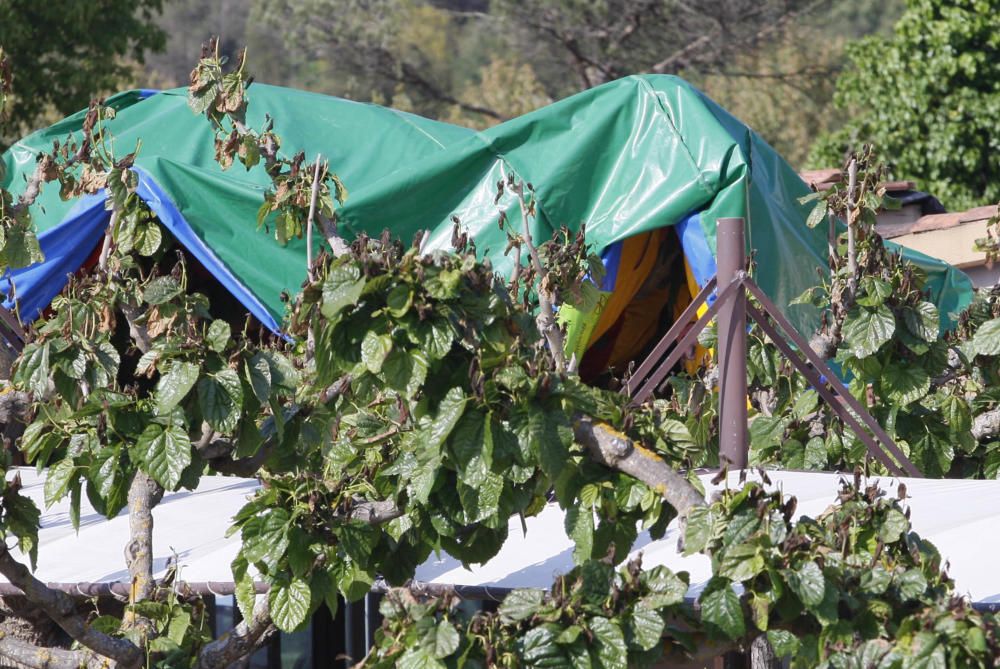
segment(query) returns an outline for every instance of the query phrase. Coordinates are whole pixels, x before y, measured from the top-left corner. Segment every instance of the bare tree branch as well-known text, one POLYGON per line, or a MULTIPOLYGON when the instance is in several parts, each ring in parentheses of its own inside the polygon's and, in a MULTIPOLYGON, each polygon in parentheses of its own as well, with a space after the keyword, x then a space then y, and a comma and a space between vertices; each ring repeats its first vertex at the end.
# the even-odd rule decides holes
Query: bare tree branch
POLYGON ((152 542, 153 524, 152 509, 162 498, 164 490, 151 476, 140 470, 134 476, 128 492, 128 501, 130 536, 130 541, 126 548, 126 560, 132 582, 133 601, 141 601, 151 598, 156 585, 153 576, 153 551, 152 542))
POLYGON ((75 603, 69 595, 51 589, 32 575, 26 567, 13 558, 6 546, 0 545, 0 571, 13 585, 17 586, 32 603, 40 608, 48 615, 73 639, 91 650, 116 662, 121 669, 132 669, 141 666, 144 659, 144 653, 130 641, 109 636, 92 628, 76 612, 75 603))
POLYGON ((992 440, 1000 436, 1000 407, 998 407, 976 416, 973 422, 971 430, 973 436, 980 442, 992 440))
POLYGON ((130 302, 124 302, 120 304, 120 308, 128 323, 131 336, 136 347, 143 355, 152 349, 152 341, 148 334, 146 327, 138 323, 141 314, 138 307, 134 304, 130 302))
POLYGON ((266 597, 258 597, 251 620, 241 622, 237 627, 216 640, 206 645, 199 655, 196 669, 223 669, 240 660, 248 657, 269 639, 276 629, 270 617, 266 597))
POLYGON ((66 650, 57 648, 41 647, 9 637, 0 638, 0 657, 12 663, 34 669, 77 669, 84 667, 91 669, 113 669, 117 664, 88 650, 66 650))
POLYGON ((677 512, 680 518, 685 518, 693 508, 705 505, 705 499, 683 475, 671 467, 657 454, 632 441, 625 435, 602 423, 596 423, 589 417, 577 416, 574 426, 574 436, 579 443, 587 448, 593 460, 601 464, 629 475, 644 483, 661 495, 677 512))

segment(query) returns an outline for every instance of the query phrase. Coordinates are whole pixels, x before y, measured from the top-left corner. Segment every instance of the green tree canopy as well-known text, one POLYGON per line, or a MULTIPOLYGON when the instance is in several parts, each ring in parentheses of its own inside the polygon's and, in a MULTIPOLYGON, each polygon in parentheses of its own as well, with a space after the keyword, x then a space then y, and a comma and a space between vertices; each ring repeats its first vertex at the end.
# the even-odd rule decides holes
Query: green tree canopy
MULTIPOLYGON (((4 0, 0 5, 0 43, 6 51, 16 74, 13 95, 6 108, 12 136, 28 129, 49 107, 66 114, 85 108, 92 97, 119 85, 130 72, 128 58, 142 61, 144 50, 163 49, 166 35, 154 22, 162 7, 162 0, 95 0, 88 2, 73 0, 54 0, 43 2, 31 0, 4 0)), ((5 142, 0 134, 0 146, 5 142)))
POLYGON ((953 210, 1000 199, 1000 161, 995 130, 1000 119, 1000 4, 996 0, 910 0, 891 37, 869 37, 850 46, 847 53, 852 66, 838 79, 835 103, 853 115, 842 129, 825 137, 814 149, 812 163, 825 165, 840 164, 845 150, 872 141, 893 164, 894 176, 917 179, 953 210))

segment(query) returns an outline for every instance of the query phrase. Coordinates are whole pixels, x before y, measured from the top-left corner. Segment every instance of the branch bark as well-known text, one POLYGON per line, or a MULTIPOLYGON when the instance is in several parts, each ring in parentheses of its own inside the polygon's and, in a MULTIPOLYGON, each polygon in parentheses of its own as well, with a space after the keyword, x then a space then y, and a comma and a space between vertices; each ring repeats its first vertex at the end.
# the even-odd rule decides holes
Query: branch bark
POLYGON ((270 616, 266 597, 258 597, 251 620, 242 622, 234 629, 206 646, 199 655, 196 669, 222 669, 240 660, 248 657, 262 645, 276 631, 270 616))
POLYGON ((529 259, 534 269, 538 284, 539 312, 537 318, 537 323, 540 331, 546 339, 558 373, 564 373, 566 369, 563 338, 555 317, 555 312, 548 282, 548 274, 541 262, 540 256, 532 238, 529 223, 529 211, 524 195, 524 181, 517 181, 511 184, 511 190, 517 196, 521 212, 523 231, 523 241, 527 248, 529 259))
POLYGON ((32 575, 28 569, 14 558, 6 547, 0 544, 0 571, 11 583, 19 588, 32 603, 40 608, 56 622, 70 637, 92 651, 113 661, 122 669, 132 669, 141 666, 144 659, 144 653, 130 641, 109 636, 90 627, 81 616, 77 615, 75 603, 69 595, 51 589, 32 575))
POLYGON ((12 638, 0 638, 0 657, 15 664, 36 669, 78 669, 83 666, 92 669, 112 669, 118 665, 102 657, 89 650, 67 650, 56 648, 42 647, 12 638))
POLYGON ((155 587, 153 576, 153 549, 152 542, 153 524, 152 509, 162 498, 164 490, 151 476, 140 470, 134 476, 128 492, 128 501, 130 536, 130 541, 126 548, 126 560, 132 583, 132 601, 140 601, 151 598, 155 587))
POLYGON ((980 442, 992 440, 1000 436, 1000 407, 998 407, 976 416, 973 422, 971 430, 973 436, 980 442))
POLYGON ((592 459, 601 464, 629 475, 644 483, 657 492, 676 510, 681 521, 696 507, 705 506, 705 499, 683 475, 671 467, 657 454, 634 442, 625 435, 602 423, 595 422, 589 417, 577 416, 574 426, 574 436, 579 443, 587 448, 592 459))

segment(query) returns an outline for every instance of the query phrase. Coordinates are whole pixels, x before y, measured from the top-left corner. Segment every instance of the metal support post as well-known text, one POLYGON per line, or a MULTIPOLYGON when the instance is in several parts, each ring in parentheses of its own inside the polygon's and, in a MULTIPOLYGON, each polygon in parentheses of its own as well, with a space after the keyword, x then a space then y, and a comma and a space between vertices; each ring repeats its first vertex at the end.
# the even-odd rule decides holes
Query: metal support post
MULTIPOLYGON (((720 466, 732 470, 743 469, 747 466, 748 454, 747 377, 747 343, 746 292, 741 285, 737 294, 720 308, 718 318, 718 352, 720 420, 720 466)), ((718 287, 720 291, 744 276, 746 252, 744 218, 719 218, 717 222, 717 233, 718 287)))

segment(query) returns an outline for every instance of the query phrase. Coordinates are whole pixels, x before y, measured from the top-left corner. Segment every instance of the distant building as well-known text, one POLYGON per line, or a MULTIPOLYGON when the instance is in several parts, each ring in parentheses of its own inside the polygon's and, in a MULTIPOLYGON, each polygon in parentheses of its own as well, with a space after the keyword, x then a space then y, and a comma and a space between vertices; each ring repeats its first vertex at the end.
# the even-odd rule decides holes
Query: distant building
MULTIPOLYGON (((987 236, 986 228, 989 220, 999 213, 996 205, 983 206, 960 212, 947 212, 938 200, 931 195, 918 191, 913 181, 886 182, 887 193, 902 202, 901 209, 884 211, 879 214, 876 229, 883 238, 944 261, 964 271, 976 287, 992 286, 1000 282, 1000 262, 989 266, 984 253, 975 250, 975 240, 987 236)), ((840 180, 841 170, 828 169, 803 172, 799 174, 814 190, 825 190, 840 180)))

